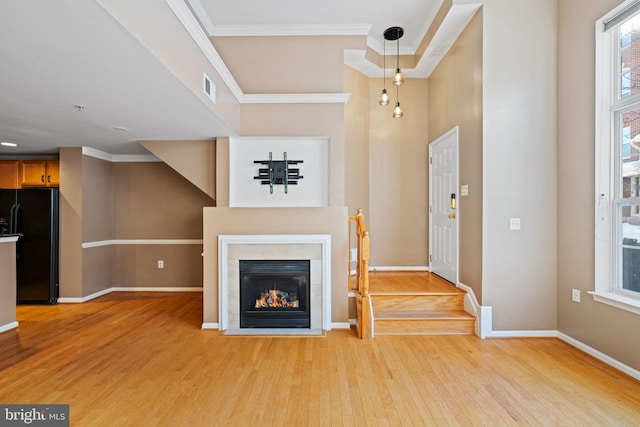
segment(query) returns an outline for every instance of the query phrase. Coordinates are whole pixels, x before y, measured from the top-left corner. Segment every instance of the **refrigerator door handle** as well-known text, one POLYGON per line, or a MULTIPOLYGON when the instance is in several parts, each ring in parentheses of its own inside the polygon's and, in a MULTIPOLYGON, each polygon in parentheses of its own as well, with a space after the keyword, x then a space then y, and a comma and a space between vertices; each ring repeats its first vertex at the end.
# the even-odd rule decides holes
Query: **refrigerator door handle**
MULTIPOLYGON (((10 233, 16 233, 16 234, 20 232, 20 204, 19 203, 12 205, 11 212, 11 218, 10 233)), ((16 258, 18 261, 21 257, 21 241, 20 237, 16 243, 16 258)))
POLYGON ((16 224, 15 213, 17 206, 16 204, 13 204, 10 211, 10 216, 9 233, 12 234, 16 233, 15 228, 16 228, 16 224))

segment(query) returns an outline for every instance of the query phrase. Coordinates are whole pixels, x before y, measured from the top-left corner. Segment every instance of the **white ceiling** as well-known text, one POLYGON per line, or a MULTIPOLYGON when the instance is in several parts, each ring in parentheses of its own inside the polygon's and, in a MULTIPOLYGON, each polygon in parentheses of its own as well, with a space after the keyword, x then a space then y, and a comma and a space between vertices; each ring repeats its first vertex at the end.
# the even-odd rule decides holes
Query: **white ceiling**
MULTIPOLYGON (((19 154, 56 153, 59 147, 86 146, 116 155, 144 154, 148 152, 134 141, 146 139, 203 139, 232 134, 230 129, 171 73, 96 0, 72 1, 32 0, 28 1, 10 0, 3 3, 0 15, 0 140, 17 143, 17 148, 0 146, 0 156, 19 154)), ((190 5, 207 33, 220 35, 254 33, 271 34, 278 31, 324 33, 352 31, 367 34, 369 46, 380 51, 383 29, 397 24, 406 30, 400 46, 403 52, 414 52, 442 0, 325 0, 321 1, 285 0, 189 0, 190 5)), ((365 63, 363 51, 346 52, 345 60, 370 75, 382 71, 365 63)), ((449 38, 456 37, 460 30, 461 22, 455 21, 451 26, 449 38)), ((177 27, 164 29, 167 34, 181 29, 177 27)))

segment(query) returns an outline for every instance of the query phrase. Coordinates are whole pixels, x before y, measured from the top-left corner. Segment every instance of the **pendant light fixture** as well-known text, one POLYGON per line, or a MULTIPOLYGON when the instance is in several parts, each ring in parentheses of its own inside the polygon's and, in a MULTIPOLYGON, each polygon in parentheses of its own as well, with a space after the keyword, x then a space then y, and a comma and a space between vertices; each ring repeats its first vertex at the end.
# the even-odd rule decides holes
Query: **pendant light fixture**
POLYGON ((383 40, 383 89, 381 94, 379 98, 379 103, 381 106, 385 106, 389 104, 389 96, 386 89, 386 40, 387 39, 383 40))
MULTIPOLYGON (((394 109, 393 116, 395 118, 400 118, 403 116, 403 112, 400 106, 399 99, 399 91, 398 87, 404 82, 404 75, 401 70, 399 64, 399 41, 405 32, 402 27, 395 26, 387 29, 383 33, 385 42, 386 44, 386 40, 392 41, 396 41, 397 46, 396 63, 396 70, 392 81, 396 88, 396 105, 394 109)), ((388 96, 386 92, 386 83, 379 101, 380 105, 386 105, 388 104, 388 96), (387 102, 383 104, 382 101, 384 95, 387 95, 387 102)), ((385 61, 383 65, 387 65, 385 61)))

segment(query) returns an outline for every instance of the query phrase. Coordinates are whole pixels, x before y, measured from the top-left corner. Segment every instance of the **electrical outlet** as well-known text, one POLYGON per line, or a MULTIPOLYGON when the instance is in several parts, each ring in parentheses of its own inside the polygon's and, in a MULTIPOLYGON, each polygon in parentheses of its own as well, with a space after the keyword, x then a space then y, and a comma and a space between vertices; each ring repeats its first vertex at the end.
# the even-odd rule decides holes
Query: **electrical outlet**
POLYGON ((520 230, 521 228, 521 219, 519 218, 510 218, 510 230, 520 230))
POLYGON ((164 267, 164 261, 162 260, 158 260, 157 263, 158 269, 163 269, 164 267))
POLYGON ((572 301, 577 302, 578 302, 579 304, 581 295, 580 290, 576 289, 572 289, 572 301))

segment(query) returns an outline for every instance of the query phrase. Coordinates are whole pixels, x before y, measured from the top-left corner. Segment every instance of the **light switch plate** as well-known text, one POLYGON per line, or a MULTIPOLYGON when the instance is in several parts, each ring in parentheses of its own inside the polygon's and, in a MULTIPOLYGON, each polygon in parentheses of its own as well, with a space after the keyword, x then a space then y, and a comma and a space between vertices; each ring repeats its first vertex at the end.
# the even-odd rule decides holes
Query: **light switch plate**
POLYGON ((462 185, 460 189, 460 195, 463 196, 467 196, 468 194, 468 185, 462 185))

